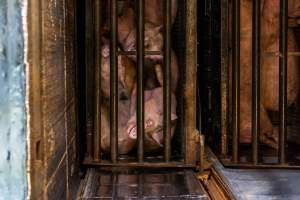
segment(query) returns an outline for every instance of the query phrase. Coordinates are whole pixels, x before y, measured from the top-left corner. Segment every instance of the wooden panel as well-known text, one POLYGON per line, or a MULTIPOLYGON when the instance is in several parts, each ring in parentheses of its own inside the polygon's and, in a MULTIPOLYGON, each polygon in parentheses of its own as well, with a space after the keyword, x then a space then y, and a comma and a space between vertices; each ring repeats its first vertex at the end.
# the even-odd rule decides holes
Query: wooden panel
POLYGON ((31 153, 33 156, 31 169, 32 173, 31 185, 33 186, 32 193, 32 199, 67 199, 72 196, 70 190, 75 191, 79 185, 79 181, 72 181, 74 172, 78 167, 75 140, 76 142, 76 109, 75 104, 76 92, 76 66, 77 60, 75 59, 76 39, 75 24, 76 26, 75 0, 51 1, 45 1, 30 0, 30 8, 35 15, 30 16, 29 21, 30 32, 29 33, 29 55, 30 65, 34 66, 30 74, 31 79, 30 84, 30 113, 33 117, 31 123, 34 131, 31 139, 32 149, 31 153), (39 151, 36 151, 37 147, 37 141, 39 141, 39 151))
POLYGON ((185 103, 184 123, 185 131, 185 144, 186 142, 185 151, 185 162, 188 164, 195 164, 197 159, 196 155, 198 150, 196 143, 199 138, 198 132, 196 129, 196 98, 197 64, 197 19, 197 1, 193 0, 187 0, 186 21, 186 78, 184 91, 185 103))

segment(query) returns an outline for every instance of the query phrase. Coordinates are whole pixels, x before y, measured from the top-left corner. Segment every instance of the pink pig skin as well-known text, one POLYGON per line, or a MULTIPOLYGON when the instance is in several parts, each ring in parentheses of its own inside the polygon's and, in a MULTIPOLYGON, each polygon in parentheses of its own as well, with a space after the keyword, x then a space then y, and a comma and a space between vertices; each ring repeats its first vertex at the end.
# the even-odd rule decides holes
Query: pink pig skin
MULTIPOLYGON (((159 149, 163 147, 163 130, 162 132, 163 124, 163 87, 159 87, 152 90, 145 91, 145 105, 144 103, 145 109, 144 115, 145 121, 145 151, 149 152, 150 151, 154 151, 159 149)), ((132 96, 131 112, 131 117, 127 125, 127 131, 131 138, 135 139, 137 138, 136 115, 136 93, 134 92, 132 96)), ((174 123, 177 118, 176 113, 176 99, 174 94, 172 92, 171 101, 171 119, 172 123, 171 132, 171 136, 172 138, 174 133, 175 127, 174 123)))
MULTIPOLYGON (((128 98, 130 98, 134 86, 136 81, 135 79, 136 73, 135 63, 129 58, 123 55, 119 55, 118 58, 118 88, 120 95, 125 96, 128 98)), ((101 56, 101 85, 102 95, 107 98, 109 98, 110 94, 110 60, 109 45, 107 40, 103 41, 101 56)))
MULTIPOLYGON (((264 8, 263 12, 262 29, 262 47, 263 51, 262 53, 263 57, 262 62, 262 101, 266 109, 273 111, 278 111, 279 101, 279 95, 278 91, 279 85, 279 31, 279 0, 265 0, 264 8)), ((288 105, 294 103, 298 95, 299 87, 299 62, 298 57, 293 57, 289 56, 288 59, 287 80, 288 86, 287 97, 288 105)), ((294 32, 290 29, 288 31, 288 51, 298 51, 297 44, 295 38, 294 32)), ((289 3, 295 2, 299 2, 298 0, 292 1, 290 0, 289 3)))
MULTIPOLYGON (((127 129, 127 124, 130 117, 130 100, 119 100, 118 107, 119 111, 118 114, 118 152, 121 154, 126 154, 130 152, 134 147, 136 143, 136 139, 133 138, 128 136, 127 129)), ((101 107, 101 147, 103 151, 107 153, 110 152, 110 129, 109 106, 102 104, 101 107)))
MULTIPOLYGON (((163 5, 164 1, 160 0, 145 0, 145 21, 147 21, 158 26, 163 25, 163 20, 165 12, 164 9, 163 5)), ((177 13, 178 3, 177 5, 177 0, 171 0, 171 16, 172 24, 174 23, 177 13)))
MULTIPOLYGON (((261 55, 261 99, 260 112, 261 118, 260 141, 272 147, 277 148, 278 138, 277 130, 273 126, 267 114, 267 111, 278 111, 278 104, 279 70, 278 54, 279 28, 279 0, 264 0, 262 6, 262 16, 261 55)), ((248 0, 241 0, 241 43, 240 78, 241 82, 240 89, 240 143, 251 143, 251 124, 252 82, 251 81, 252 73, 252 1, 248 0)), ((291 105, 295 101, 298 94, 299 85, 297 61, 297 58, 293 57, 288 57, 288 91, 287 93, 288 105, 291 105)), ((288 47, 289 51, 296 51, 296 44, 293 32, 289 29, 288 47)))

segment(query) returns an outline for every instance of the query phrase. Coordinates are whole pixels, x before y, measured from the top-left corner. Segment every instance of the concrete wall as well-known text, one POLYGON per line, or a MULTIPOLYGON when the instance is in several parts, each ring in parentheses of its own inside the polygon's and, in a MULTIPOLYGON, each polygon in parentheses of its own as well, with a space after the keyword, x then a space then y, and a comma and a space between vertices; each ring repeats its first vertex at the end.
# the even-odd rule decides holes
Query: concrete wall
POLYGON ((22 14, 21 10, 23 0, 0 0, 0 200, 14 200, 25 199, 27 195, 26 161, 26 126, 25 103, 25 66, 23 61, 24 55, 24 44, 22 18, 22 14))

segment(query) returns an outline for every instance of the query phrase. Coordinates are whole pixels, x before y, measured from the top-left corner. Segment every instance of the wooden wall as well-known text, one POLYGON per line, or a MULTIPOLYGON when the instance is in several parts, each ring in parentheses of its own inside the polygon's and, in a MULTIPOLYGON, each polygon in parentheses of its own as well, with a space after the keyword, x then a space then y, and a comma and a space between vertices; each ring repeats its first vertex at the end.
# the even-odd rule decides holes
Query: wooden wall
POLYGON ((76 92, 75 88, 76 74, 76 31, 75 27, 76 19, 76 7, 75 0, 31 0, 29 6, 29 57, 30 69, 29 73, 30 77, 30 101, 31 153, 31 199, 71 199, 75 198, 76 190, 80 180, 76 172, 78 167, 76 149, 76 92))

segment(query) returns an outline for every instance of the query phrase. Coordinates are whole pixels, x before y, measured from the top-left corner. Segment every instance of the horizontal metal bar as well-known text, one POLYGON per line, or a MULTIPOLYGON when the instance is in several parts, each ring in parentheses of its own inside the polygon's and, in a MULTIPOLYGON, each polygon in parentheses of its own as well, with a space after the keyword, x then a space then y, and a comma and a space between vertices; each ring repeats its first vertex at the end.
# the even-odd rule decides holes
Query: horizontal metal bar
POLYGON ((124 162, 120 161, 117 163, 110 163, 112 162, 102 160, 101 162, 97 162, 90 160, 85 160, 83 163, 84 165, 93 166, 113 167, 134 167, 153 168, 196 168, 197 166, 195 165, 185 164, 182 162, 145 162, 141 163, 137 162, 124 162))
MULTIPOLYGON (((118 55, 136 55, 137 53, 137 51, 118 51, 118 55)), ((147 55, 163 55, 163 52, 161 51, 145 51, 144 54, 147 55)))
POLYGON ((252 162, 246 163, 234 163, 227 159, 220 159, 221 163, 226 167, 231 168, 236 168, 253 169, 261 168, 268 169, 300 169, 300 165, 292 165, 287 163, 285 164, 267 164, 261 163, 253 164, 252 162))
POLYGON ((300 52, 288 52, 288 56, 295 56, 300 57, 300 52))

